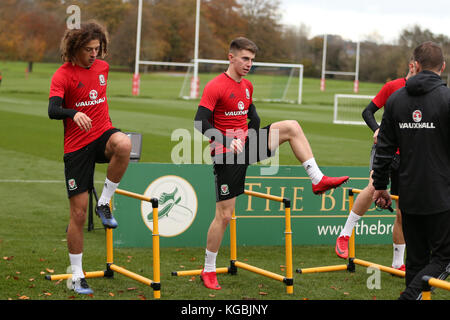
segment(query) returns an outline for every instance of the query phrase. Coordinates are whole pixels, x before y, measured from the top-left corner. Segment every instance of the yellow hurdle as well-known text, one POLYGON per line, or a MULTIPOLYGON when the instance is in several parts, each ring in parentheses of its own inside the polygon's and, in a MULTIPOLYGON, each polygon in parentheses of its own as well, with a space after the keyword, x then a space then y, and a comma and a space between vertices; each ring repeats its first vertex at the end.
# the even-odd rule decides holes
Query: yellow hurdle
MULTIPOLYGON (((153 245, 153 280, 142 276, 114 264, 113 251, 113 229, 109 228, 106 228, 106 271, 101 271, 85 272, 85 277, 90 278, 105 277, 112 278, 115 272, 119 273, 125 276, 149 286, 153 288, 155 300, 161 298, 160 291, 161 286, 160 281, 160 250, 159 239, 158 216, 158 200, 155 198, 144 197, 143 195, 131 192, 125 190, 117 189, 115 193, 143 201, 151 202, 153 210, 153 231, 152 235, 153 245)), ((61 274, 59 275, 54 275, 46 276, 46 279, 51 280, 60 280, 72 278, 72 274, 61 274)))
POLYGON ((438 279, 430 276, 423 276, 422 279, 423 283, 422 288, 422 300, 431 300, 431 286, 439 288, 450 291, 450 282, 443 280, 438 279))
MULTIPOLYGON (((349 240, 349 270, 355 271, 355 264, 360 265, 366 267, 372 267, 377 268, 381 271, 385 272, 401 277, 405 277, 405 272, 400 270, 370 262, 356 258, 355 249, 355 234, 354 229, 352 235, 349 240)), ((359 194, 362 190, 358 189, 349 189, 349 213, 352 209, 354 198, 355 193, 359 194)), ((399 200, 399 197, 395 195, 391 195, 391 200, 399 200)))
MULTIPOLYGON (((393 268, 384 266, 356 258, 355 241, 355 231, 353 230, 352 234, 349 240, 349 251, 348 264, 342 265, 327 266, 298 269, 295 272, 303 274, 312 273, 329 272, 346 270, 350 272, 355 272, 355 264, 367 267, 372 267, 377 268, 382 271, 387 272, 400 277, 404 277, 406 272, 398 270, 393 268)), ((349 189, 349 213, 352 210, 354 202, 354 194, 357 193, 359 194, 362 190, 358 189, 349 189)), ((398 200, 398 196, 391 195, 391 199, 398 200)))
MULTIPOLYGON (((293 273, 292 250, 292 237, 291 222, 290 201, 289 199, 267 194, 246 190, 245 189, 244 194, 251 196, 257 197, 284 203, 285 209, 285 258, 286 272, 285 276, 244 263, 237 260, 237 231, 236 233, 237 218, 233 210, 231 222, 230 223, 230 267, 219 268, 215 269, 217 274, 228 273, 233 275, 237 274, 237 269, 240 268, 282 282, 286 284, 286 290, 287 294, 293 294, 293 273)), ((198 268, 197 270, 177 271, 172 272, 172 276, 183 276, 200 275, 202 270, 198 268)))

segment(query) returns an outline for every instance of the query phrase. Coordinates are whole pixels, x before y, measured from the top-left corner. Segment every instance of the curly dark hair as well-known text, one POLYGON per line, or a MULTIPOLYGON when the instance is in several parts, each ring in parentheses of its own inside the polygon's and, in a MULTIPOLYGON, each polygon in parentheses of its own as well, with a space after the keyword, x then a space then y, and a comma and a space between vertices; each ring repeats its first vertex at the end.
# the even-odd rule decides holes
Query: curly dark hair
POLYGON ((92 40, 99 40, 100 44, 100 48, 97 57, 104 58, 107 54, 108 50, 109 36, 107 31, 104 27, 94 20, 91 20, 85 23, 82 23, 79 29, 67 29, 61 41, 60 47, 61 53, 61 57, 64 62, 74 62, 74 60, 78 50, 83 47, 92 40))

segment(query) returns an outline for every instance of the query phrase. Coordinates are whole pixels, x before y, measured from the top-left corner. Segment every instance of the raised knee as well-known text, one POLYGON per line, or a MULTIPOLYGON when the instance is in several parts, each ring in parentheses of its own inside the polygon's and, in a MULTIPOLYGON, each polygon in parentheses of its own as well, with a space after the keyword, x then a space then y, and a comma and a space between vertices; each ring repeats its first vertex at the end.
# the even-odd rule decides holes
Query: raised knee
POLYGON ((113 146, 114 148, 114 152, 116 155, 123 156, 129 156, 130 152, 131 152, 132 146, 131 139, 127 136, 124 133, 120 138, 116 139, 116 140, 113 146))
POLYGON ((289 135, 294 136, 299 134, 302 133, 302 129, 298 121, 294 120, 286 120, 286 126, 288 130, 289 134, 289 135))

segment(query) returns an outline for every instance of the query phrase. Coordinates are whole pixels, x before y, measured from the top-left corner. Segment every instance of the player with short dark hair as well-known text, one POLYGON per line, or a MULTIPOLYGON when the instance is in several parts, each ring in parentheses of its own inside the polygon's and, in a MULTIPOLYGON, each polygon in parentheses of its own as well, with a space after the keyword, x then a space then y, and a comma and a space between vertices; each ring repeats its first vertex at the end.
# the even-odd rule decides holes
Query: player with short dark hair
MULTIPOLYGON (((374 115, 377 111, 384 107, 389 97, 397 90, 405 86, 407 80, 411 77, 415 75, 415 68, 411 57, 408 64, 408 71, 407 76, 387 82, 363 111, 362 116, 369 128, 374 132, 373 137, 373 142, 370 158, 370 168, 369 183, 356 198, 351 211, 336 241, 335 251, 338 256, 345 259, 348 258, 348 242, 354 228, 360 219, 369 209, 372 204, 372 197, 375 191, 373 186, 372 173, 373 162, 379 129, 379 126, 374 115)), ((405 271, 404 258, 405 244, 401 224, 401 212, 398 205, 398 201, 396 201, 396 215, 393 228, 393 254, 392 267, 399 270, 405 271)), ((397 151, 395 159, 391 168, 391 195, 398 195, 398 165, 400 161, 400 155, 397 151)))
POLYGON ((235 206, 236 197, 244 192, 246 170, 249 165, 271 157, 282 143, 288 142, 297 159, 302 163, 313 184, 312 189, 315 194, 320 194, 332 188, 336 188, 350 178, 346 176, 337 178, 324 176, 316 163, 309 143, 297 121, 293 120, 287 120, 273 123, 260 129, 260 119, 252 100, 253 86, 245 77, 251 69, 258 47, 250 40, 243 37, 239 37, 231 42, 228 57, 230 63, 227 70, 209 82, 204 89, 195 118, 195 127, 210 139, 216 190, 216 205, 215 216, 208 230, 204 270, 202 270, 201 277, 205 286, 211 289, 220 289, 216 275, 216 258, 225 230, 229 223, 235 206))
POLYGON ((450 269, 450 90, 440 76, 446 67, 441 47, 428 40, 414 49, 414 66, 417 74, 406 82, 406 86, 395 92, 387 101, 380 128, 373 167, 373 185, 375 189, 373 199, 378 206, 385 208, 391 205, 390 195, 386 188, 389 181, 389 169, 396 150, 400 149, 401 159, 399 169, 399 203, 402 214, 402 222, 403 232, 406 243, 406 271, 405 280, 406 288, 399 297, 403 300, 415 300, 421 298, 423 276, 428 276, 445 279, 450 269))
POLYGON ((48 114, 50 119, 56 119, 63 120, 64 130, 64 166, 66 185, 70 206, 70 219, 67 231, 67 241, 70 261, 72 268, 72 277, 73 289, 79 294, 89 294, 93 291, 88 285, 84 277, 82 266, 83 238, 83 228, 86 218, 86 213, 88 205, 88 192, 93 189, 93 183, 95 163, 108 163, 107 173, 103 190, 95 210, 101 219, 104 226, 110 228, 117 228, 117 223, 110 210, 109 202, 128 166, 131 149, 131 142, 128 136, 113 126, 109 114, 106 92, 109 68, 108 63, 97 58, 104 58, 107 53, 108 37, 106 30, 96 22, 89 22, 81 25, 80 29, 72 29, 66 31, 61 43, 61 52, 64 63, 53 75, 50 88, 48 114))

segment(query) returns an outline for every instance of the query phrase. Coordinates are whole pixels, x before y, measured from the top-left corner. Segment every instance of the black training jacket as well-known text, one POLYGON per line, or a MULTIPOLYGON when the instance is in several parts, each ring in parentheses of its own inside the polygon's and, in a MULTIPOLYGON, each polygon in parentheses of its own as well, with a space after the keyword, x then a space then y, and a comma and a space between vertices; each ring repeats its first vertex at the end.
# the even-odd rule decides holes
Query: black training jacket
POLYGON ((389 182, 389 166, 398 146, 400 150, 399 185, 399 205, 402 212, 413 214, 433 214, 450 210, 450 90, 436 73, 429 71, 422 71, 407 81, 405 87, 400 89, 390 96, 386 104, 379 132, 374 163, 373 184, 376 190, 385 190, 389 182))

